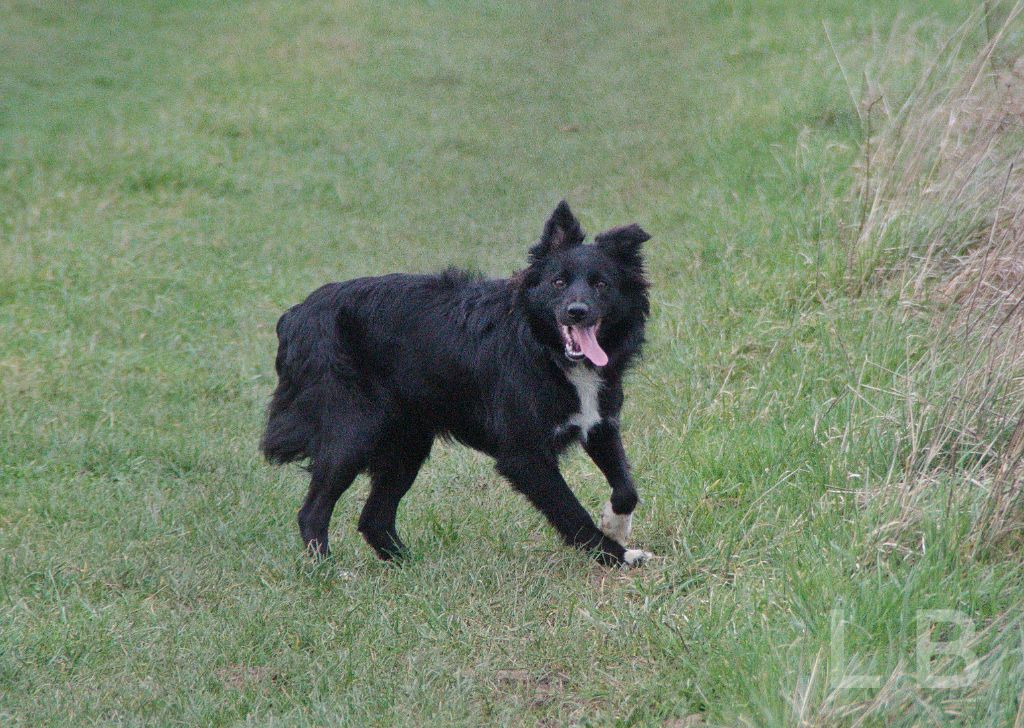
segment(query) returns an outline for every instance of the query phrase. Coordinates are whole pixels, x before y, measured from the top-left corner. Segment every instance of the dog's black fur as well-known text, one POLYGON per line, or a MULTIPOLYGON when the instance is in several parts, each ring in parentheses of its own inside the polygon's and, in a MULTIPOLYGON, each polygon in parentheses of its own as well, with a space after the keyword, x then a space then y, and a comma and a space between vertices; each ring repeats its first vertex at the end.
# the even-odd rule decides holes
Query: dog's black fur
POLYGON ((328 527, 334 504, 362 470, 370 472, 372 486, 358 528, 382 559, 405 550, 394 525, 399 502, 410 487, 437 436, 449 436, 496 458, 496 468, 544 514, 568 544, 592 550, 603 563, 623 563, 625 547, 601 532, 560 475, 557 458, 573 441, 581 443, 612 485, 611 508, 617 514, 632 514, 638 499, 619 433, 623 373, 641 350, 649 304, 640 246, 650 238, 637 224, 609 230, 587 245, 579 223, 563 200, 546 223, 541 240, 530 249, 528 267, 510 279, 487 280, 454 269, 438 275, 387 275, 324 285, 278 320, 277 383, 261 448, 270 462, 283 463, 308 458, 312 482, 298 518, 302 539, 316 554, 328 553, 328 527), (580 367, 600 373, 599 420, 585 433, 569 420, 581 410, 581 397, 568 375, 580 367), (566 325, 595 326, 600 350, 607 353, 608 363, 598 368, 573 345, 566 325))

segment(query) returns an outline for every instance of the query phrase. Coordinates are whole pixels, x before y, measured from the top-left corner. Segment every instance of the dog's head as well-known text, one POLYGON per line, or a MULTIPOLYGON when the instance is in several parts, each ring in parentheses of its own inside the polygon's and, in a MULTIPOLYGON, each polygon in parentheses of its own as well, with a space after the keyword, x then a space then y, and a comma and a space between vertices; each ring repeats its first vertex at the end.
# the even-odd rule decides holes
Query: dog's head
POLYGON ((584 244, 585 234, 566 202, 562 200, 545 225, 541 239, 529 250, 529 264, 520 277, 521 295, 538 338, 549 347, 559 350, 574 363, 585 359, 598 368, 608 364, 610 354, 630 330, 641 327, 648 313, 647 282, 644 274, 641 247, 651 237, 636 224, 611 229, 596 236, 593 244, 584 244))

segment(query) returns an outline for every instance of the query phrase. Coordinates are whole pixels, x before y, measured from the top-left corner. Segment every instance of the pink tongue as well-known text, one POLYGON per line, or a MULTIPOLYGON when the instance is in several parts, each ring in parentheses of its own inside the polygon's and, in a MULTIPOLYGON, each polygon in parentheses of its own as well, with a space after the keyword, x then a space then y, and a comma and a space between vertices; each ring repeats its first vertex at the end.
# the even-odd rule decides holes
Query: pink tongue
POLYGON ((584 355, 596 366, 602 367, 608 363, 608 356, 602 349, 598 343, 596 337, 597 325, 589 327, 572 327, 572 332, 584 355))

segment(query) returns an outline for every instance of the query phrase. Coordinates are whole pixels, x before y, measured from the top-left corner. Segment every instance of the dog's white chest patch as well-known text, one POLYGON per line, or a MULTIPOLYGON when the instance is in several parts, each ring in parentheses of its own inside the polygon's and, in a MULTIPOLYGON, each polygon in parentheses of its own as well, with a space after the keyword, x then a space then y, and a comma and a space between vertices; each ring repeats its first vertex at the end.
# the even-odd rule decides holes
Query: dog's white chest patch
POLYGON ((599 410, 598 397, 602 382, 601 378, 597 371, 583 366, 574 366, 567 374, 568 379, 574 386, 577 392, 580 403, 580 411, 572 415, 567 424, 578 426, 581 432, 581 436, 585 441, 589 430, 602 420, 599 410))

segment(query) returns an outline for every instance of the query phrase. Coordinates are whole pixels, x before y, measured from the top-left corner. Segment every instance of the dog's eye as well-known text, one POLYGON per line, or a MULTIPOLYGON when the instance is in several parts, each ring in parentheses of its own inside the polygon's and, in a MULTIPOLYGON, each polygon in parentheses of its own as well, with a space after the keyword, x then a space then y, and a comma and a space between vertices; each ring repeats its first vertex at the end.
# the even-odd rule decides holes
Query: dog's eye
POLYGON ((566 283, 565 278, 560 277, 553 280, 552 285, 556 288, 560 289, 565 287, 566 283))
POLYGON ((598 279, 594 284, 594 287, 599 291, 604 291, 607 287, 607 283, 603 280, 598 279))

